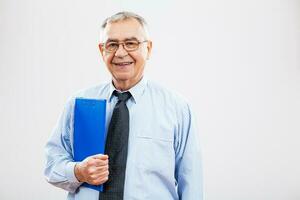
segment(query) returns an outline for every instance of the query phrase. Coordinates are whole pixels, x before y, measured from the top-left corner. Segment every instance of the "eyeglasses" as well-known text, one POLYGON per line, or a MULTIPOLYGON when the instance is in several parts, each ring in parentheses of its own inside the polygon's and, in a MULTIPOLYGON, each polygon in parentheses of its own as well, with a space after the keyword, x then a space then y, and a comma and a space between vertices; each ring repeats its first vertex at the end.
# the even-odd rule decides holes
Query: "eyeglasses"
POLYGON ((138 49, 141 43, 148 42, 148 40, 143 41, 133 40, 126 40, 128 41, 118 42, 112 41, 104 43, 100 43, 99 45, 101 45, 104 49, 105 51, 109 53, 116 52, 118 49, 120 45, 122 45, 124 49, 128 52, 134 51, 138 49))

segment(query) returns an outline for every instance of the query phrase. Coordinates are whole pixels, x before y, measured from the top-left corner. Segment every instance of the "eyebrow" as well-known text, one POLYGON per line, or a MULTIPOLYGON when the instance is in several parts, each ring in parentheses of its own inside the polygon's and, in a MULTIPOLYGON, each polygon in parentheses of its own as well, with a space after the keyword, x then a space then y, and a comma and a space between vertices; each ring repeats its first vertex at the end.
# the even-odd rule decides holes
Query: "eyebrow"
MULTIPOLYGON (((139 41, 138 40, 136 37, 129 37, 131 38, 126 38, 123 40, 121 41, 135 40, 139 41)), ((118 42, 121 40, 115 39, 110 39, 110 38, 105 42, 118 42)))

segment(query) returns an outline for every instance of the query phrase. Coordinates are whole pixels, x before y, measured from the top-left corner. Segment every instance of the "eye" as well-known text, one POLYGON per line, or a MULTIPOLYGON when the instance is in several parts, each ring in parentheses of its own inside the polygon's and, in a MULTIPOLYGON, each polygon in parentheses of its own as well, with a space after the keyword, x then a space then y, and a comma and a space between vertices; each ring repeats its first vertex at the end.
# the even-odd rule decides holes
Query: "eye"
POLYGON ((126 48, 130 49, 134 49, 138 47, 139 43, 138 41, 126 41, 125 44, 126 48))
POLYGON ((115 42, 108 42, 107 44, 106 42, 105 48, 108 50, 114 50, 118 48, 119 44, 115 42))

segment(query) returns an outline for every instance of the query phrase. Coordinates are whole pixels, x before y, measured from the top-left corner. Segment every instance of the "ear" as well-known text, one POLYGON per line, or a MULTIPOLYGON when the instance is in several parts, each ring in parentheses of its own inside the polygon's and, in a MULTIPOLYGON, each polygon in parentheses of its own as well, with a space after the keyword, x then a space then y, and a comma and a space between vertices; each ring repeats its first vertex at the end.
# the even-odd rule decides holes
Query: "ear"
POLYGON ((103 44, 99 44, 98 46, 102 57, 103 58, 104 54, 103 56, 104 50, 104 49, 102 45, 103 44))
POLYGON ((148 60, 151 54, 152 48, 152 41, 149 40, 147 44, 147 60, 148 60))

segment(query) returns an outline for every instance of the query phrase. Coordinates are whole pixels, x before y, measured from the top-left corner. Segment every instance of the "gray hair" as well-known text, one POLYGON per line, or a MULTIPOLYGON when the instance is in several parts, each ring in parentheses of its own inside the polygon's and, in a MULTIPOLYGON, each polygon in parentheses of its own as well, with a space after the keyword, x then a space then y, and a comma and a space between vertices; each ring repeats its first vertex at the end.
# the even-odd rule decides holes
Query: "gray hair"
POLYGON ((135 13, 126 11, 121 11, 123 12, 119 12, 105 19, 101 26, 102 30, 106 27, 108 23, 112 23, 126 20, 130 19, 134 19, 138 21, 144 30, 146 34, 146 37, 148 37, 148 32, 147 25, 148 27, 146 20, 142 17, 139 15, 135 13))

